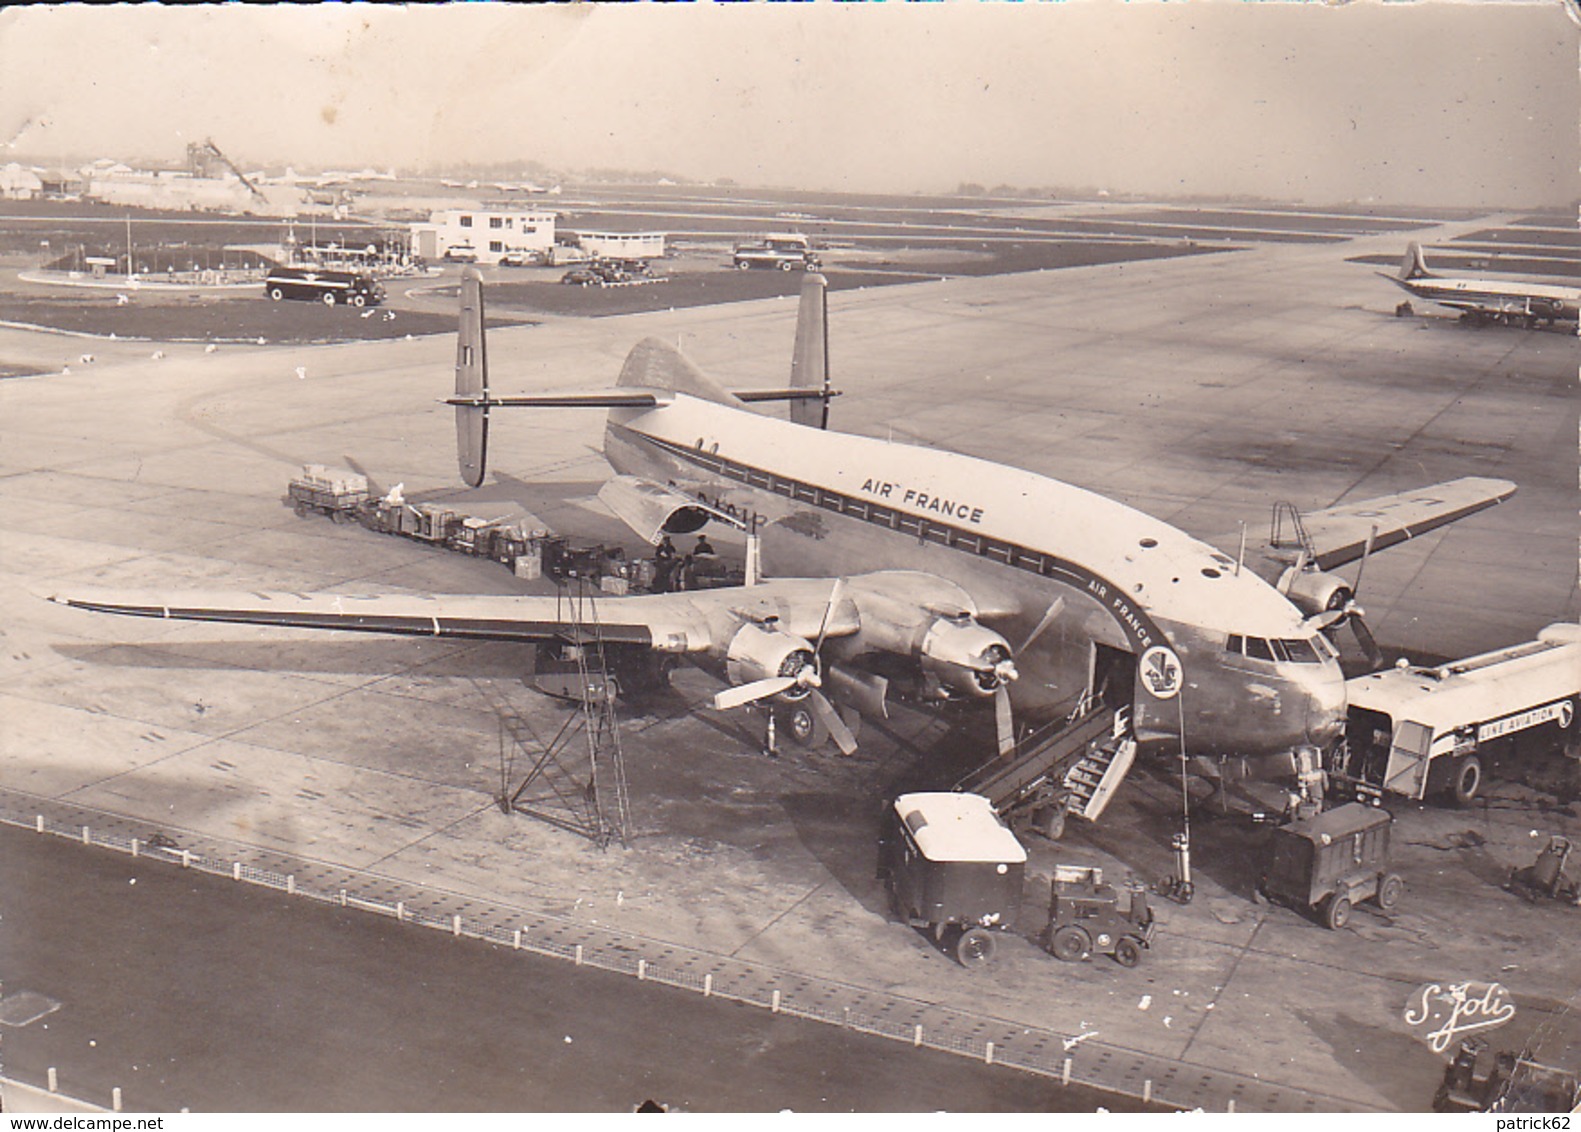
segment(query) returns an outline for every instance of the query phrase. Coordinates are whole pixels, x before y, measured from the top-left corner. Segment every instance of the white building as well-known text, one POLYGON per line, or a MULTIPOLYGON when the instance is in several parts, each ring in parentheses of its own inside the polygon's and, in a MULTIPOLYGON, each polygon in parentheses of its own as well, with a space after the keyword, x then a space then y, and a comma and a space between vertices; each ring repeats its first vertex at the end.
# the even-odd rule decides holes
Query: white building
POLYGON ((661 258, 665 253, 665 232, 606 232, 577 230, 579 246, 591 256, 618 259, 642 259, 661 258))
POLYGON ((413 254, 430 261, 443 258, 448 252, 474 256, 479 263, 497 263, 507 252, 545 253, 554 245, 556 213, 552 211, 506 207, 452 208, 433 211, 428 222, 411 224, 413 254))
POLYGON ((43 182, 36 170, 16 163, 12 163, 0 168, 0 197, 12 200, 29 200, 41 196, 43 192, 43 182))

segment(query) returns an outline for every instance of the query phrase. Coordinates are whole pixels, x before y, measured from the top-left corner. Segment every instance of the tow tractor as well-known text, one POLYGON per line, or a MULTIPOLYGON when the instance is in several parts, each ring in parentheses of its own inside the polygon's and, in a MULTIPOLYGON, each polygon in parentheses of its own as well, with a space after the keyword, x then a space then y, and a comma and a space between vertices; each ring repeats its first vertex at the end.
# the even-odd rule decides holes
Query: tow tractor
POLYGON ((1085 960, 1095 952, 1112 955, 1122 967, 1136 967, 1144 950, 1150 949, 1156 930, 1154 915, 1148 903, 1146 886, 1133 880, 1122 887, 1128 899, 1122 908, 1121 890, 1103 882, 1101 868, 1058 864, 1052 884, 1049 922, 1044 936, 1046 948, 1058 959, 1069 962, 1085 960))

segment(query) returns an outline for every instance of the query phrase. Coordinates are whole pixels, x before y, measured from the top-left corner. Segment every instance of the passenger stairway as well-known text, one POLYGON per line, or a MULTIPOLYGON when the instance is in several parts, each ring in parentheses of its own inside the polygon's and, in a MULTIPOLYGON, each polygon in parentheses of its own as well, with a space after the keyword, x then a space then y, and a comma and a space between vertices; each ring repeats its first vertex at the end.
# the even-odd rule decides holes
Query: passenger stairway
POLYGON ((1129 729, 1129 712, 1099 705, 1024 739, 1008 757, 996 757, 956 783, 953 790, 985 796, 1001 816, 1011 822, 1061 804, 1066 811, 1096 822, 1134 760, 1136 746, 1129 729))
POLYGON ((1086 752, 1065 774, 1064 783, 1069 795, 1067 812, 1094 822, 1099 818, 1128 772, 1135 758, 1136 742, 1126 730, 1088 748, 1086 752))

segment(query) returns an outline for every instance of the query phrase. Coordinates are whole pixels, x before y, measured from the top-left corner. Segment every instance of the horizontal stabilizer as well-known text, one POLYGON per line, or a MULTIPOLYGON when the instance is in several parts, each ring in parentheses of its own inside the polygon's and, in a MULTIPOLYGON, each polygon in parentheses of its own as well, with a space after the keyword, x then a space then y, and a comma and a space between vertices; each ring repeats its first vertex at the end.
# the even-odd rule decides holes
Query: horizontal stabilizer
POLYGON ((632 388, 612 388, 605 389, 545 391, 540 393, 491 396, 485 393, 448 399, 446 403, 459 406, 471 406, 483 408, 510 407, 567 408, 655 408, 674 399, 664 390, 632 388))

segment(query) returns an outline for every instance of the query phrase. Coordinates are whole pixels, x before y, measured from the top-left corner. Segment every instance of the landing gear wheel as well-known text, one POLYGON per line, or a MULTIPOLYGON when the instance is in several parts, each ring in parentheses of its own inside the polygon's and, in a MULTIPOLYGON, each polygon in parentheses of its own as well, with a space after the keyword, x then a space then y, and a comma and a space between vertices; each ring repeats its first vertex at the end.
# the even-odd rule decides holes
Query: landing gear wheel
POLYGON ((1483 769, 1479 758, 1474 755, 1467 755, 1456 768, 1451 788, 1456 805, 1466 806, 1472 803, 1479 793, 1483 778, 1483 769))
POLYGON ((1034 830, 1050 841, 1059 841, 1065 829, 1067 812, 1063 804, 1057 804, 1040 808, 1034 812, 1032 822, 1034 830))
POLYGON ((829 734, 826 726, 811 708, 803 704, 797 704, 784 709, 781 714, 779 725, 783 733, 799 746, 806 748, 816 748, 828 740, 829 734))
POLYGON ((1128 936, 1117 941, 1114 953, 1114 957, 1117 963, 1126 968, 1135 968, 1141 960, 1141 948, 1135 940, 1128 936))
POLYGON ((1347 924, 1350 917, 1351 907, 1351 901, 1345 896, 1336 893, 1327 900, 1324 906, 1324 923, 1330 930, 1339 930, 1347 924))
POLYGON ((1386 912, 1392 911, 1398 904, 1404 890, 1404 883, 1402 878, 1395 874, 1387 874, 1381 882, 1377 897, 1377 902, 1380 908, 1386 912))
POLYGON ((1056 930, 1052 938, 1050 950, 1057 959, 1068 962, 1077 962, 1087 958, 1091 950, 1091 940, 1084 928, 1074 925, 1067 925, 1056 930))

